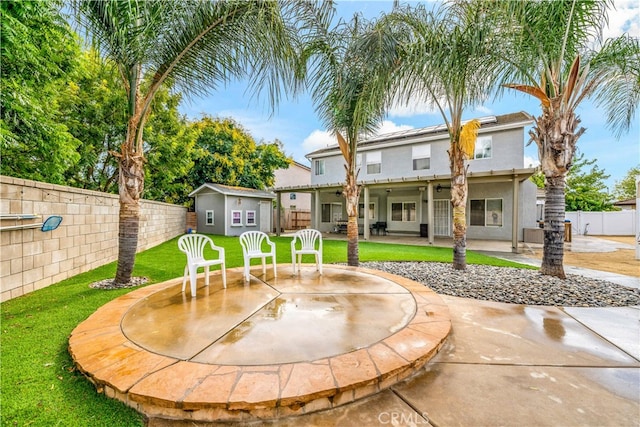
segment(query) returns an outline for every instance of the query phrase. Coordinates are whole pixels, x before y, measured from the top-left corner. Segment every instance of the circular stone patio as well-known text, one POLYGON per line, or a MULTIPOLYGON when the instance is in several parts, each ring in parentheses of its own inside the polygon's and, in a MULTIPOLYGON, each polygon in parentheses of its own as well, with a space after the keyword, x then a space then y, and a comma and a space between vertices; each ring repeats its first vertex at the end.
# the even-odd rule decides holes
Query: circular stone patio
POLYGON ((191 298, 188 283, 186 293, 181 293, 182 277, 136 290, 105 304, 74 330, 69 340, 69 350, 78 368, 107 396, 118 399, 150 417, 200 421, 272 419, 298 415, 339 406, 378 392, 410 376, 424 365, 441 347, 451 328, 448 308, 437 294, 419 283, 375 270, 329 265, 323 267, 323 276, 315 270, 315 265, 303 265, 300 275, 293 275, 290 265, 277 266, 278 277, 274 278, 271 268, 264 277, 260 266, 252 268, 251 282, 245 284, 241 268, 227 270, 227 289, 223 289, 219 271, 212 273, 210 286, 205 288, 203 275, 199 276, 196 298, 191 298))

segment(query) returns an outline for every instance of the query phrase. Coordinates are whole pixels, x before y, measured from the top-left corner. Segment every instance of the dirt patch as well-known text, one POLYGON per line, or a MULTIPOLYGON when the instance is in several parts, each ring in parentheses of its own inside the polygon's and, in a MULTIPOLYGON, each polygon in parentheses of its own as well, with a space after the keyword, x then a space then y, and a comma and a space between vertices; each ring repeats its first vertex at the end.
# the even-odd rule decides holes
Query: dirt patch
MULTIPOLYGON (((597 270, 610 272, 637 277, 640 277, 640 260, 635 260, 635 250, 631 249, 621 249, 611 252, 573 252, 565 248, 564 257, 564 265, 580 267, 597 270)), ((597 236, 600 238, 630 245, 635 245, 634 236, 597 236)), ((542 257, 542 249, 537 249, 533 255, 540 260, 542 257)))

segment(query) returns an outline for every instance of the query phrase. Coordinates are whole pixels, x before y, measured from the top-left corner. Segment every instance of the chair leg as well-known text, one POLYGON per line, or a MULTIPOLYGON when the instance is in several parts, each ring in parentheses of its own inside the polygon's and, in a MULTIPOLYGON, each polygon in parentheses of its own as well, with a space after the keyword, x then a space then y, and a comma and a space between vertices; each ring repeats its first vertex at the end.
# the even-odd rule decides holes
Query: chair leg
POLYGON ((190 276, 190 281, 192 298, 195 298, 196 296, 197 274, 197 267, 195 266, 189 266, 190 276))
POLYGON ((292 252, 292 262, 293 274, 296 274, 296 256, 295 252, 292 252))
POLYGON ((276 260, 275 256, 272 255, 273 269, 274 274, 274 278, 277 277, 276 268, 276 260))
POLYGON ((185 265, 183 276, 183 279, 182 292, 185 292, 187 276, 188 272, 188 265, 185 265))
POLYGON ((205 266, 205 286, 209 286, 209 274, 210 266, 206 265, 208 266, 205 266))
POLYGON ((318 270, 321 276, 323 273, 323 269, 322 271, 323 265, 322 254, 319 254, 318 257, 318 266, 319 266, 318 270))
POLYGON ((262 262, 263 276, 266 275, 266 257, 262 257, 262 262))
POLYGON ((226 290, 227 285, 226 282, 226 270, 224 261, 221 265, 221 270, 222 276, 223 286, 226 290))
POLYGON ((250 270, 249 265, 250 260, 245 260, 244 271, 244 275, 245 281, 249 281, 250 280, 249 277, 250 270))

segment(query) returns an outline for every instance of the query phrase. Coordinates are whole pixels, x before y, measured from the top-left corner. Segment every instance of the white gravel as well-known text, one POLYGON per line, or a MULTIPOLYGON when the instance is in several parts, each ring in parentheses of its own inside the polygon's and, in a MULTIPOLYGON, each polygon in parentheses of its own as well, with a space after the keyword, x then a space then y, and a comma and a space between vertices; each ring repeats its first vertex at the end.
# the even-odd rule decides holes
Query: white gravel
POLYGON ((360 262, 361 267, 380 270, 408 278, 423 284, 438 293, 460 297, 517 304, 574 307, 615 307, 640 305, 640 289, 628 288, 607 281, 570 274, 564 280, 540 274, 538 270, 480 265, 467 265, 467 269, 463 271, 453 269, 451 263, 421 262, 360 262))

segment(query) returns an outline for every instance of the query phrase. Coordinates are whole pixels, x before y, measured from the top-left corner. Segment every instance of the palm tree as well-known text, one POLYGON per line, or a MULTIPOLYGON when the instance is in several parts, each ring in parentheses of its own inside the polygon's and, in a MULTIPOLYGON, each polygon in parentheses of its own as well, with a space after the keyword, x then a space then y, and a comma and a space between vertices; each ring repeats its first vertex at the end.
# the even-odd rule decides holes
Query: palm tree
POLYGON ((417 100, 425 100, 436 107, 445 122, 450 138, 449 156, 451 173, 451 204, 453 208, 453 269, 464 270, 466 266, 466 209, 468 188, 466 160, 473 157, 476 135, 480 123, 473 121, 464 124, 462 119, 465 108, 476 105, 486 99, 492 88, 492 56, 486 55, 495 39, 495 33, 488 15, 479 2, 467 2, 453 1, 429 11, 422 4, 415 7, 397 7, 379 22, 379 31, 394 34, 400 53, 400 65, 393 77, 393 92, 396 101, 408 103, 417 100))
MULTIPOLYGON (((266 87, 270 106, 274 106, 280 98, 282 90, 293 88, 296 65, 297 37, 301 28, 306 37, 312 37, 314 29, 309 20, 316 12, 315 7, 305 1, 255 1, 233 0, 220 1, 122 0, 103 1, 77 0, 73 4, 80 23, 98 46, 102 54, 112 60, 117 66, 128 97, 126 101, 129 115, 126 138, 118 152, 111 152, 119 161, 119 190, 120 200, 118 265, 115 280, 117 284, 129 282, 133 268, 137 245, 140 214, 139 200, 144 186, 143 130, 155 95, 162 86, 169 86, 178 89, 187 97, 209 93, 234 78, 249 77, 251 91, 257 92, 266 87)), ((332 7, 328 2, 319 8, 332 7)))
MULTIPOLYGON (((342 194, 345 199, 348 218, 347 229, 348 246, 347 250, 348 266, 359 266, 358 239, 358 205, 361 189, 357 182, 358 173, 357 156, 358 144, 368 135, 372 135, 383 120, 387 93, 382 73, 387 71, 377 63, 377 56, 364 54, 360 47, 362 39, 371 27, 371 23, 367 22, 359 15, 355 15, 350 22, 341 21, 325 33, 323 38, 308 46, 302 56, 305 60, 300 70, 300 75, 305 77, 310 86, 317 113, 327 129, 336 135, 338 144, 345 161, 346 178, 342 194)), ((334 16, 327 14, 324 19, 328 24, 334 16)))
POLYGON ((536 97, 540 102, 542 110, 530 132, 531 140, 537 144, 541 168, 545 178, 545 212, 543 258, 541 268, 542 274, 564 278, 563 260, 566 175, 571 167, 579 138, 585 131, 577 114, 577 108, 584 99, 591 97, 606 111, 608 122, 616 135, 629 128, 640 98, 640 46, 638 38, 624 36, 602 42, 600 33, 607 22, 607 11, 612 3, 599 0, 527 1, 499 2, 499 7, 494 6, 502 16, 503 45, 495 53, 500 55, 505 66, 502 82, 506 88, 514 89, 536 97))

